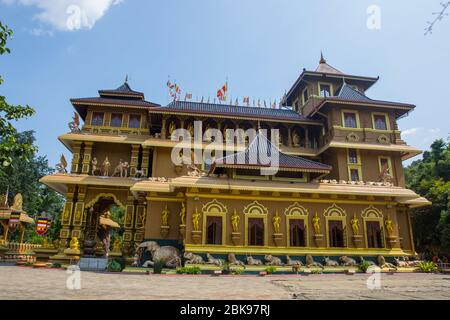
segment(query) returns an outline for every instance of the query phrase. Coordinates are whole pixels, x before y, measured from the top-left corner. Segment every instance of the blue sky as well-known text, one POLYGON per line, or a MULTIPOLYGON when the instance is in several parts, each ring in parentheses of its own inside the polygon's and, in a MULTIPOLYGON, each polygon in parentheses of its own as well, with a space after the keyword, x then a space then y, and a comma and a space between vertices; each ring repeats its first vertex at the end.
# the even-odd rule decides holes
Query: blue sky
POLYGON ((0 88, 0 94, 5 95, 10 103, 33 105, 38 112, 35 116, 17 124, 20 130, 35 130, 40 153, 48 156, 51 164, 56 164, 62 151, 69 157, 69 153, 58 140, 57 136, 68 131, 67 125, 73 113, 69 98, 96 96, 97 90, 114 88, 122 84, 127 73, 133 89, 145 92, 147 100, 162 103, 169 102, 166 85, 168 76, 179 83, 183 90, 192 93, 194 97, 212 96, 228 77, 230 95, 234 97, 248 96, 268 100, 279 99, 292 84, 304 68, 315 69, 322 49, 327 62, 345 73, 380 77, 379 82, 366 93, 371 98, 413 103, 417 105, 416 110, 408 117, 399 121, 400 128, 405 131, 404 139, 410 144, 426 150, 434 139, 448 136, 449 105, 446 98, 449 88, 450 17, 445 17, 434 26, 432 35, 423 36, 427 21, 435 18, 432 13, 442 9, 438 0, 416 1, 367 1, 363 0, 327 1, 247 0, 243 1, 217 0, 0 0, 0 20, 14 29, 14 38, 9 44, 13 54, 0 56, 0 73, 6 81, 0 88), (380 10, 380 29, 369 29, 367 7, 377 5, 380 10), (67 19, 73 17, 73 3, 83 16, 79 29, 68 30, 67 19))

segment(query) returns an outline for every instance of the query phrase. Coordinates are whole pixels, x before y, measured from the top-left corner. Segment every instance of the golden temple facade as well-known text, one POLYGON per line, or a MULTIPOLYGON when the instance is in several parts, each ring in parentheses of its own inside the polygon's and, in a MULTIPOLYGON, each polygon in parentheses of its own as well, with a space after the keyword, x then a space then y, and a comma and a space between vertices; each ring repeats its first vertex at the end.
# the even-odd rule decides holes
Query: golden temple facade
POLYGON ((115 90, 100 90, 99 97, 70 100, 77 112, 70 126, 71 132, 58 137, 72 154, 71 163, 61 162, 58 173, 42 178, 41 182, 64 195, 66 202, 61 217, 60 258, 73 238, 79 239, 81 256, 84 241, 96 239, 101 217, 113 204, 125 210, 123 225, 123 255, 131 259, 137 245, 149 239, 198 254, 275 255, 283 258, 287 255, 301 259, 308 254, 315 256, 410 256, 415 254, 409 211, 413 208, 429 205, 428 201, 405 187, 402 161, 422 153, 402 140, 397 121, 414 109, 415 105, 370 99, 364 94, 379 78, 344 74, 331 66, 322 58, 316 71, 304 70, 284 98, 279 109, 176 100, 165 106, 146 101, 143 93, 132 90, 127 82, 115 90), (213 140, 206 132, 210 128, 220 131, 227 141, 236 138, 227 136, 225 130, 277 129, 279 134, 276 142, 259 133, 251 140, 247 138, 241 146, 215 143, 216 153, 196 166, 174 163, 171 150, 179 143, 173 139, 175 130, 182 129, 193 132, 194 122, 202 122, 201 139, 189 149, 205 151, 213 140), (279 153, 278 171, 272 174, 260 174, 265 166, 258 160, 251 163, 247 160, 262 144, 279 153), (227 161, 242 156, 242 163, 227 161))

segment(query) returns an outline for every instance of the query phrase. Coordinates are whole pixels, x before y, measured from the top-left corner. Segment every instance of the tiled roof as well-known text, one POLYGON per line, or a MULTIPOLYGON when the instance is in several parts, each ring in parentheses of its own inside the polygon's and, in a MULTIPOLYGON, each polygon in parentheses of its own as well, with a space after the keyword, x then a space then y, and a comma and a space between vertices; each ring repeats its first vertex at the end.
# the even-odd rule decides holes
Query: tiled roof
POLYGON ((111 90, 99 90, 99 94, 101 97, 108 96, 118 97, 137 98, 141 100, 144 100, 144 93, 132 90, 127 81, 123 84, 118 88, 111 90))
POLYGON ((299 171, 326 173, 331 171, 332 167, 328 165, 317 162, 300 157, 288 155, 283 153, 270 142, 261 132, 257 135, 246 149, 246 150, 221 158, 215 160, 214 164, 219 167, 224 166, 241 166, 250 167, 254 166, 255 168, 264 167, 271 167, 270 163, 266 163, 268 158, 269 160, 272 155, 279 155, 278 165, 280 169, 293 169, 299 171))
POLYGON ((118 105, 144 107, 161 107, 159 106, 161 105, 150 102, 143 100, 118 99, 116 98, 93 97, 88 98, 83 98, 71 99, 70 101, 74 104, 97 104, 114 105, 118 105))
POLYGON ((346 100, 363 101, 367 101, 369 102, 373 100, 369 98, 362 93, 356 90, 349 85, 345 83, 339 91, 338 94, 334 97, 340 98, 346 100))
POLYGON ((301 115, 291 109, 275 109, 258 107, 240 106, 220 104, 207 103, 187 101, 173 101, 169 105, 156 108, 151 110, 155 112, 160 111, 164 112, 185 113, 212 115, 222 115, 244 117, 255 119, 256 118, 261 118, 300 121, 313 121, 301 115))

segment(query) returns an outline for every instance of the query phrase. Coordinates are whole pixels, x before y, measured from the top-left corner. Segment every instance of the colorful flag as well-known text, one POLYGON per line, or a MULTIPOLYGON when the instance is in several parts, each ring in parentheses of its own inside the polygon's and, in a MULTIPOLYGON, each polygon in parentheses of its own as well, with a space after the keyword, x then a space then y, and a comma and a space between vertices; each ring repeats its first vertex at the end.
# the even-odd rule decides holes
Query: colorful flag
POLYGON ((171 84, 170 78, 167 82, 167 86, 170 90, 171 89, 175 86, 174 85, 172 82, 171 84))
POLYGON ((249 106, 250 100, 248 96, 244 96, 246 97, 243 97, 243 103, 247 105, 248 106, 249 106))
POLYGON ((41 217, 38 217, 36 225, 36 233, 41 236, 45 234, 49 229, 50 226, 50 222, 48 218, 43 216, 39 216, 41 217))
POLYGON ((185 96, 185 100, 191 100, 192 98, 192 93, 186 93, 185 96))
POLYGON ((20 215, 21 215, 20 211, 13 211, 10 213, 10 217, 9 220, 8 225, 11 231, 14 231, 18 225, 20 221, 20 215))
POLYGON ((276 100, 275 100, 272 105, 272 109, 276 109, 277 103, 276 105, 276 100))
POLYGON ((226 101, 226 96, 228 88, 227 87, 227 81, 222 87, 222 88, 217 91, 217 97, 219 100, 220 101, 226 101))

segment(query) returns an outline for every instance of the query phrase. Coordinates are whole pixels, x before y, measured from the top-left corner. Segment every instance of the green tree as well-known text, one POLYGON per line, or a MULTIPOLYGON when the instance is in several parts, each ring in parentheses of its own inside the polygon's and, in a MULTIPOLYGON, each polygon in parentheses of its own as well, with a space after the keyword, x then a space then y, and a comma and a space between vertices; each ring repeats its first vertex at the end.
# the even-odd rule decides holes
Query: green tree
MULTIPOLYGON (((48 161, 45 157, 37 155, 37 151, 33 151, 28 161, 23 161, 17 151, 11 154, 13 165, 6 167, 0 167, 0 192, 4 194, 9 186, 9 202, 12 203, 13 197, 16 193, 22 193, 24 202, 24 209, 31 217, 36 218, 42 214, 50 217, 54 222, 59 221, 58 217, 62 209, 64 201, 63 197, 39 182, 39 179, 48 174, 52 174, 54 170, 48 166, 48 161)), ((16 133, 14 137, 15 141, 20 144, 27 144, 33 146, 33 150, 38 150, 34 146, 35 140, 33 131, 27 131, 20 133, 16 133)), ((25 240, 31 242, 36 242, 42 240, 36 235, 34 227, 28 227, 25 236, 25 240)), ((54 224, 49 234, 50 239, 55 239, 58 235, 60 227, 59 224, 54 224)))
MULTIPOLYGON (((28 160, 35 150, 35 146, 28 144, 20 144, 16 139, 16 135, 17 131, 11 121, 16 121, 30 116, 34 114, 34 110, 31 106, 12 105, 7 102, 5 97, 0 95, 0 141, 1 139, 0 148, 0 167, 8 167, 12 165, 12 154, 19 154, 20 160, 28 160)), ((12 30, 0 22, 0 55, 10 53, 10 49, 6 46, 8 39, 12 37, 12 30)), ((4 82, 0 75, 0 85, 4 82)))
POLYGON ((450 251, 450 144, 441 139, 433 142, 429 151, 424 152, 422 159, 415 161, 409 166, 405 170, 406 179, 408 187, 432 202, 431 206, 414 210, 411 215, 414 233, 417 249, 422 252, 427 251, 433 254, 441 253, 447 255, 450 251))

